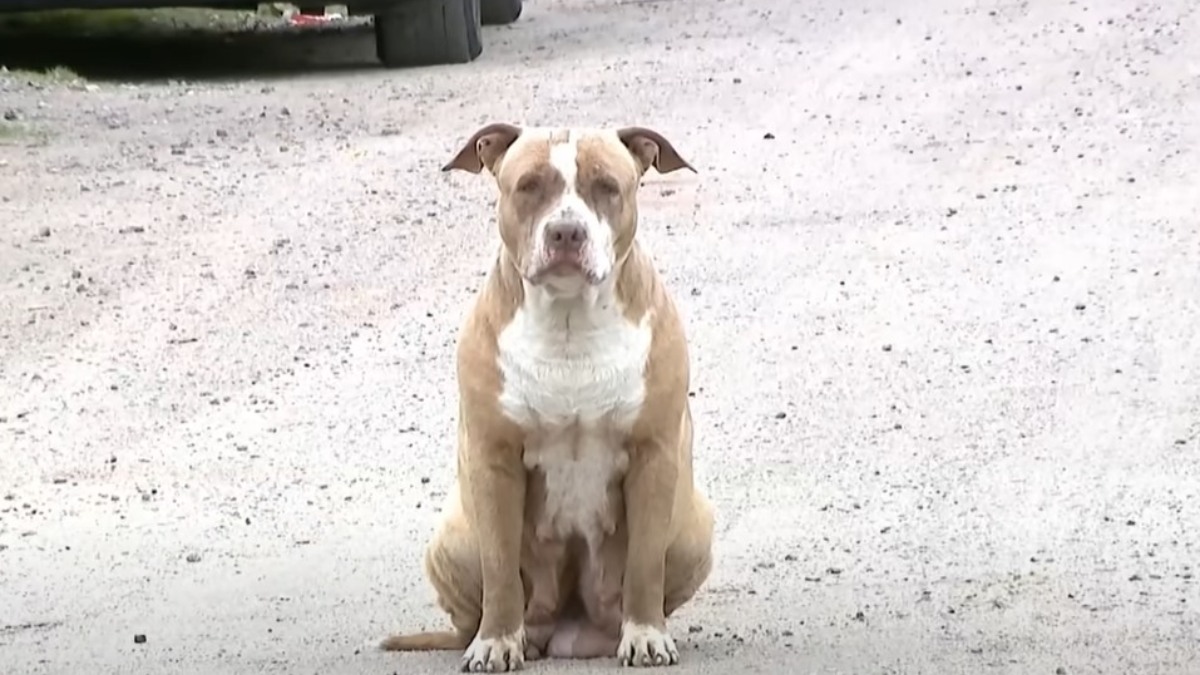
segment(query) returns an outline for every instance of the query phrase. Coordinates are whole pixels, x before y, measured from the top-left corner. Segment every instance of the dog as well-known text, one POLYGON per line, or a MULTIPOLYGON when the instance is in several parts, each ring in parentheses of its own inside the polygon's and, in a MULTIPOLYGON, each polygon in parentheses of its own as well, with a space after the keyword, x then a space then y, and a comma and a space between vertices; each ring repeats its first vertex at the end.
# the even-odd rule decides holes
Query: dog
POLYGON ((490 172, 498 188, 497 217, 501 241, 492 268, 460 332, 456 354, 458 392, 457 479, 424 558, 424 569, 455 630, 387 637, 379 646, 386 650, 462 650, 463 672, 501 672, 522 669, 527 659, 616 657, 622 666, 670 666, 679 662, 679 652, 665 619, 694 596, 711 572, 714 513, 711 503, 693 481, 688 345, 677 307, 638 238, 638 189, 645 172, 696 171, 661 134, 648 128, 592 129, 528 128, 497 122, 478 129, 442 171, 490 172))

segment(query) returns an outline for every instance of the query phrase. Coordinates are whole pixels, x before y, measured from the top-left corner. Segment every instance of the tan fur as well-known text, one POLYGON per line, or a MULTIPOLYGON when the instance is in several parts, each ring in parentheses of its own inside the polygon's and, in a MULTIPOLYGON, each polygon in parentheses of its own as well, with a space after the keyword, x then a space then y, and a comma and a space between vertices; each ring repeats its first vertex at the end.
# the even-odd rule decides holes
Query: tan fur
POLYGON ((381 641, 380 648, 386 651, 423 651, 460 650, 467 647, 473 636, 469 633, 461 633, 449 631, 437 631, 414 634, 390 636, 381 641))
POLYGON ((708 500, 692 484, 692 418, 688 404, 689 358, 679 314, 649 257, 636 243, 637 217, 636 192, 643 173, 652 167, 663 173, 691 166, 655 131, 633 127, 577 140, 578 193, 612 225, 617 257, 614 288, 627 318, 635 323, 648 316, 652 334, 645 374, 645 401, 625 445, 630 460, 625 475, 609 487, 611 533, 591 560, 579 552, 580 541, 546 537, 537 530, 545 493, 544 474, 526 470, 521 457, 529 433, 504 415, 498 403, 503 384, 497 364, 499 336, 524 300, 522 278, 531 226, 563 188, 559 172, 548 169, 551 143, 569 140, 567 130, 538 134, 500 123, 481 128, 445 168, 479 172, 485 167, 495 176, 501 195, 497 209, 502 245, 493 268, 460 333, 457 354, 459 392, 458 481, 442 523, 426 551, 425 570, 456 631, 389 637, 381 647, 394 650, 465 649, 474 637, 495 638, 525 632, 525 658, 538 658, 550 650, 588 657, 606 651, 614 656, 624 621, 665 630, 665 618, 692 597, 710 573, 713 512, 708 500), (554 635, 569 620, 582 625, 574 652, 554 635))

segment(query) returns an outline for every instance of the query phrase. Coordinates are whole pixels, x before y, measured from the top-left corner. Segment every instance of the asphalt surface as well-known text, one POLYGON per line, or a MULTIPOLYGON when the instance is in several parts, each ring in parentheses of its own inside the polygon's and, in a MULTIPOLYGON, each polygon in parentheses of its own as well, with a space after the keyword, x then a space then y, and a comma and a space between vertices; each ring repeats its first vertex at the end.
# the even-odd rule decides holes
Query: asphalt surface
MULTIPOLYGON (((1200 671, 1200 166, 1200 13, 1190 2, 946 2, 708 0, 640 2, 531 1, 517 25, 486 30, 484 55, 472 65, 386 72, 368 62, 267 76, 233 69, 218 77, 64 82, 0 73, 0 225, 0 672, 16 674, 454 673, 458 654, 388 655, 362 646, 392 631, 447 627, 418 563, 453 475, 453 339, 496 241, 487 179, 437 171, 469 133, 493 119, 538 124, 640 124, 660 130, 700 172, 646 180, 641 231, 682 308, 691 341, 699 480, 718 507, 716 567, 706 587, 671 622, 686 673, 1193 675, 1200 671)), ((609 660, 535 663, 535 672, 611 673, 609 660)), ((344 38, 369 55, 367 35, 344 38)))

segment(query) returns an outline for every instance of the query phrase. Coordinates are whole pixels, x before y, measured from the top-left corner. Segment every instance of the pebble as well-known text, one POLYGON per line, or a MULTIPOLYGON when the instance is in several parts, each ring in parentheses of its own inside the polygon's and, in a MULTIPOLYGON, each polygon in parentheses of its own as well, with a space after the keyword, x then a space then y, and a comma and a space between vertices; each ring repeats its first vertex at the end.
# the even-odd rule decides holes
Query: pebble
POLYGON ((142 644, 146 643, 147 639, 146 634, 135 634, 133 640, 135 644, 142 644))
POLYGON ((195 563, 200 562, 202 558, 200 554, 196 552, 191 552, 193 553, 188 553, 185 559, 187 563, 195 563))

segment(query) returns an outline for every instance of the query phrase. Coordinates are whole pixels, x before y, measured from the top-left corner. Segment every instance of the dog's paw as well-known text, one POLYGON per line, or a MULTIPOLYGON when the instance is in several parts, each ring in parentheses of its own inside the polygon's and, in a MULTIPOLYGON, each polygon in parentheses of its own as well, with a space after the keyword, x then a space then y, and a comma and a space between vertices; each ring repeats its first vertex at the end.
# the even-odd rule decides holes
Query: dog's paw
POLYGON ((508 672, 522 669, 524 665, 526 641, 523 628, 515 633, 495 638, 483 638, 477 635, 463 654, 461 661, 461 672, 508 672))
POLYGON ((649 667, 675 665, 679 662, 679 654, 673 638, 666 631, 647 625, 641 625, 626 621, 622 626, 620 642, 617 651, 617 658, 622 666, 649 667))

